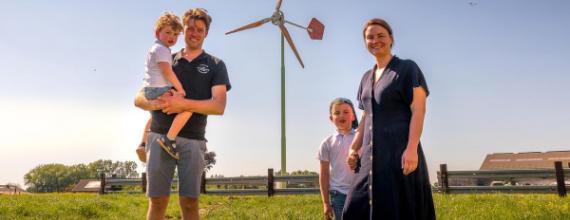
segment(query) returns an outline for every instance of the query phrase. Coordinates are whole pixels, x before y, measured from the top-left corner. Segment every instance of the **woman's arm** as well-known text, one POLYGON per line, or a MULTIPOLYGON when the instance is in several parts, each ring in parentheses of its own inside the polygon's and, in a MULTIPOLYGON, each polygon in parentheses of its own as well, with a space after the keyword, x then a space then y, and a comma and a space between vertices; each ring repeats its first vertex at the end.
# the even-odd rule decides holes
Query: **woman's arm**
POLYGON ((412 114, 409 128, 408 141, 406 149, 402 156, 402 164, 403 174, 407 175, 411 173, 416 170, 418 162, 418 147, 423 128, 424 121, 426 109, 426 98, 427 96, 425 90, 421 87, 417 87, 413 89, 413 100, 410 106, 412 114))
POLYGON ((363 135, 364 127, 366 123, 366 116, 364 111, 363 110, 361 118, 360 123, 356 131, 355 136, 352 143, 351 144, 349 152, 347 159, 347 163, 349 167, 353 170, 357 167, 358 153, 362 145, 363 139, 363 135))

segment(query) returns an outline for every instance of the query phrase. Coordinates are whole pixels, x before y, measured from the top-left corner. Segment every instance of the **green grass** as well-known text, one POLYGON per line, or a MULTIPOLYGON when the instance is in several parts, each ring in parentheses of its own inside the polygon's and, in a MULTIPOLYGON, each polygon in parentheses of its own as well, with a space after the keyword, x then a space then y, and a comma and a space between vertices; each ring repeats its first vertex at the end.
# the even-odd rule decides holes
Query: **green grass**
MULTIPOLYGON (((48 194, 20 195, 17 196, 0 195, 0 219, 144 219, 146 214, 147 200, 143 194, 112 194, 101 196, 94 194, 73 194, 69 193, 57 194, 48 194)), ((434 194, 437 215, 438 219, 570 219, 570 198, 561 198, 553 194, 546 195, 538 194, 496 194, 446 195, 434 194)), ((304 195, 276 196, 269 198, 265 196, 221 196, 205 195, 200 198, 200 216, 204 219, 321 219, 321 202, 319 195, 304 195)), ((173 194, 167 212, 167 218, 172 219, 179 219, 180 215, 178 207, 177 196, 173 194)))

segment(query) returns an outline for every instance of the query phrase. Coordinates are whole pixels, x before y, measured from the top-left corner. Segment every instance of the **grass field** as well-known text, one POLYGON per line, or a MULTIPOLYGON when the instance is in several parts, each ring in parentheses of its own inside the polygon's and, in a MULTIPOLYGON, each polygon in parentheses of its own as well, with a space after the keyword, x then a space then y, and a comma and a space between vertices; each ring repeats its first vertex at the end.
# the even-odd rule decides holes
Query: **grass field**
MULTIPOLYGON (((0 219, 145 219, 147 200, 143 194, 112 194, 101 196, 94 194, 43 194, 11 196, 7 195, 0 195, 0 219)), ((556 195, 512 194, 483 194, 461 195, 446 195, 434 194, 437 218, 441 219, 570 219, 570 198, 560 198, 556 195)), ((269 198, 265 196, 219 196, 205 195, 200 198, 200 214, 203 219, 322 219, 320 197, 316 195, 304 195, 276 196, 269 198)), ((179 219, 180 215, 177 202, 178 196, 172 196, 166 216, 170 219, 179 219)))

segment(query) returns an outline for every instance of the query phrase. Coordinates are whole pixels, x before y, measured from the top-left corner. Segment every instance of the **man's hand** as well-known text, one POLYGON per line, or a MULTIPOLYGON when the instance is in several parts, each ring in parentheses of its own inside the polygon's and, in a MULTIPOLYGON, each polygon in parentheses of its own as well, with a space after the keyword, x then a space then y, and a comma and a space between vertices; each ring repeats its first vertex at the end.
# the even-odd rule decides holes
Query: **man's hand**
POLYGON ((329 204, 324 204, 323 208, 324 210, 323 209, 324 215, 326 220, 332 220, 333 218, 333 210, 331 205, 329 204))
POLYGON ((185 99, 183 95, 182 94, 175 91, 176 90, 171 90, 171 93, 165 93, 156 100, 161 101, 161 107, 163 112, 167 114, 171 114, 183 112, 185 111, 184 107, 184 103, 185 99))
POLYGON ((185 91, 182 87, 178 88, 175 87, 175 92, 178 93, 183 97, 187 96, 186 95, 186 92, 185 91))

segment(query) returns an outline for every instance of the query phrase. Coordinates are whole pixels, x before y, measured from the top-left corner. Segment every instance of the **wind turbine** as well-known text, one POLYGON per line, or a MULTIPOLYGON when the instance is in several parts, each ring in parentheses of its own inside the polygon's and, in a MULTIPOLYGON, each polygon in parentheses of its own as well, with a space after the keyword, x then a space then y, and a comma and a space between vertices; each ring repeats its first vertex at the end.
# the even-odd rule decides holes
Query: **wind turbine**
POLYGON ((303 62, 284 23, 292 25, 299 28, 307 30, 310 38, 314 40, 321 40, 324 32, 324 25, 315 18, 312 18, 307 28, 286 20, 284 14, 280 9, 283 0, 277 0, 275 10, 271 16, 240 27, 226 33, 226 35, 241 31, 258 27, 266 23, 270 22, 275 25, 278 26, 281 31, 281 104, 281 172, 286 173, 286 146, 285 123, 285 75, 284 52, 284 38, 286 39, 302 68, 304 68, 303 62))

